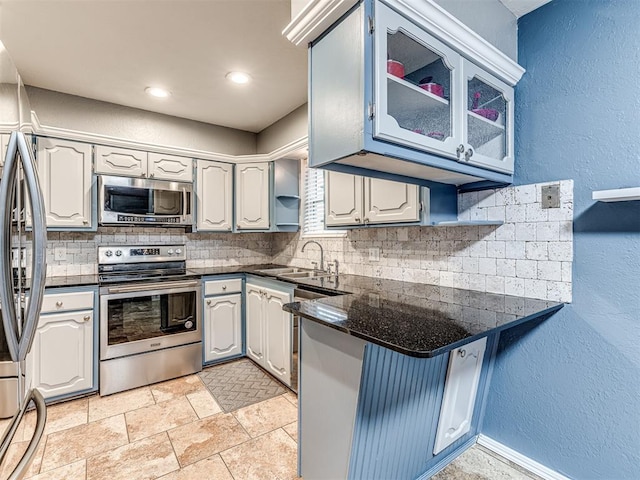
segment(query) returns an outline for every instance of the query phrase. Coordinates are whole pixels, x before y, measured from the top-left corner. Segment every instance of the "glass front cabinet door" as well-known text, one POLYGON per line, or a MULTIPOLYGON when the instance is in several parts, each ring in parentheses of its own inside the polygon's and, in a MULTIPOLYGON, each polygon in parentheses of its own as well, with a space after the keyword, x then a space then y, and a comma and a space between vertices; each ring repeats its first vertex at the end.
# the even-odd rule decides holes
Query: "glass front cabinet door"
POLYGON ((379 1, 375 3, 373 86, 375 111, 373 133, 376 138, 438 155, 452 160, 506 173, 513 173, 513 89, 474 64, 414 23, 379 1))

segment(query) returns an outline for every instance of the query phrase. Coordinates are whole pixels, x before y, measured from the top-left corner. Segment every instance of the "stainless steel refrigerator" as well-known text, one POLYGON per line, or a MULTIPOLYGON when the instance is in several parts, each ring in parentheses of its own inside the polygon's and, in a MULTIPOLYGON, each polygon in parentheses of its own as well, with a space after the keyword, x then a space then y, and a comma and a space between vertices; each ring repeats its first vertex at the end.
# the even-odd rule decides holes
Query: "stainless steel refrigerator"
POLYGON ((11 441, 28 407, 34 405, 37 413, 36 427, 32 438, 24 454, 14 468, 7 479, 14 480, 23 478, 34 456, 43 433, 46 420, 46 407, 43 397, 37 389, 31 388, 26 368, 26 358, 33 342, 43 298, 46 278, 46 229, 43 196, 40 188, 30 135, 30 109, 22 81, 6 50, 0 41, 0 126, 1 138, 9 141, 1 146, 5 152, 0 182, 0 317, 0 418, 12 418, 0 440, 0 466, 5 462, 11 441))

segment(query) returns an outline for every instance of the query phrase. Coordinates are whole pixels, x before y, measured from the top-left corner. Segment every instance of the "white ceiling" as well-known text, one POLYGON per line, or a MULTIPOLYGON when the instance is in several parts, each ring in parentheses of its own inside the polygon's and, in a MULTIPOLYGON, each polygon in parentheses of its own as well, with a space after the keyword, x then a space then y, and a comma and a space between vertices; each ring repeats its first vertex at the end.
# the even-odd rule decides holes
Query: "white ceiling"
POLYGON ((2 0, 0 21, 3 40, 26 84, 43 88, 253 132, 257 133, 307 101, 307 72, 306 49, 296 47, 280 34, 290 19, 290 0, 2 0), (227 72, 237 70, 248 72, 254 79, 249 85, 235 85, 224 79, 227 72), (151 98, 143 92, 146 86, 160 86, 170 90, 173 94, 167 99, 151 98))
MULTIPOLYGON (((257 133, 307 101, 307 71, 306 50, 290 43, 280 34, 290 19, 290 0, 0 0, 2 41, 11 55, 26 84, 71 94, 257 133), (224 78, 227 73, 236 70, 248 72, 254 78, 250 84, 242 86, 232 84, 224 78), (151 98, 143 92, 146 86, 159 86, 170 90, 173 94, 167 99, 151 98)), ((550 0, 499 0, 518 17, 544 4, 550 0)))

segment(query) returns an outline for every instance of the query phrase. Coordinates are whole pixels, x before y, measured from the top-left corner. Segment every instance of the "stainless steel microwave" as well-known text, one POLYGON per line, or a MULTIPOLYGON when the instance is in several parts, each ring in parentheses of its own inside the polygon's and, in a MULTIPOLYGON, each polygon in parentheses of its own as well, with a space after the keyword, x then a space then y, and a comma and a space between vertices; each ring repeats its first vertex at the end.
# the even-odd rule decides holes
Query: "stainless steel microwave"
POLYGON ((191 183, 100 175, 98 179, 99 192, 98 196, 99 214, 99 224, 104 225, 118 225, 175 226, 191 226, 193 222, 193 187, 191 183))

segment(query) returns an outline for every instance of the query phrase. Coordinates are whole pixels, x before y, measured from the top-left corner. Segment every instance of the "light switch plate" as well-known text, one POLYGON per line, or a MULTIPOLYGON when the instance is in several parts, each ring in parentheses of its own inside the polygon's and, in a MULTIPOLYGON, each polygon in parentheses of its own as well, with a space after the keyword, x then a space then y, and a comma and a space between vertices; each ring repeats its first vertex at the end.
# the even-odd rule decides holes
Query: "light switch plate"
POLYGON ((545 209, 556 208, 560 208, 560 184, 554 184, 550 185, 543 186, 541 190, 542 196, 542 208, 545 209))
POLYGON ((373 248, 369 248, 369 261, 377 262, 380 261, 380 248, 378 247, 371 247, 373 248))

